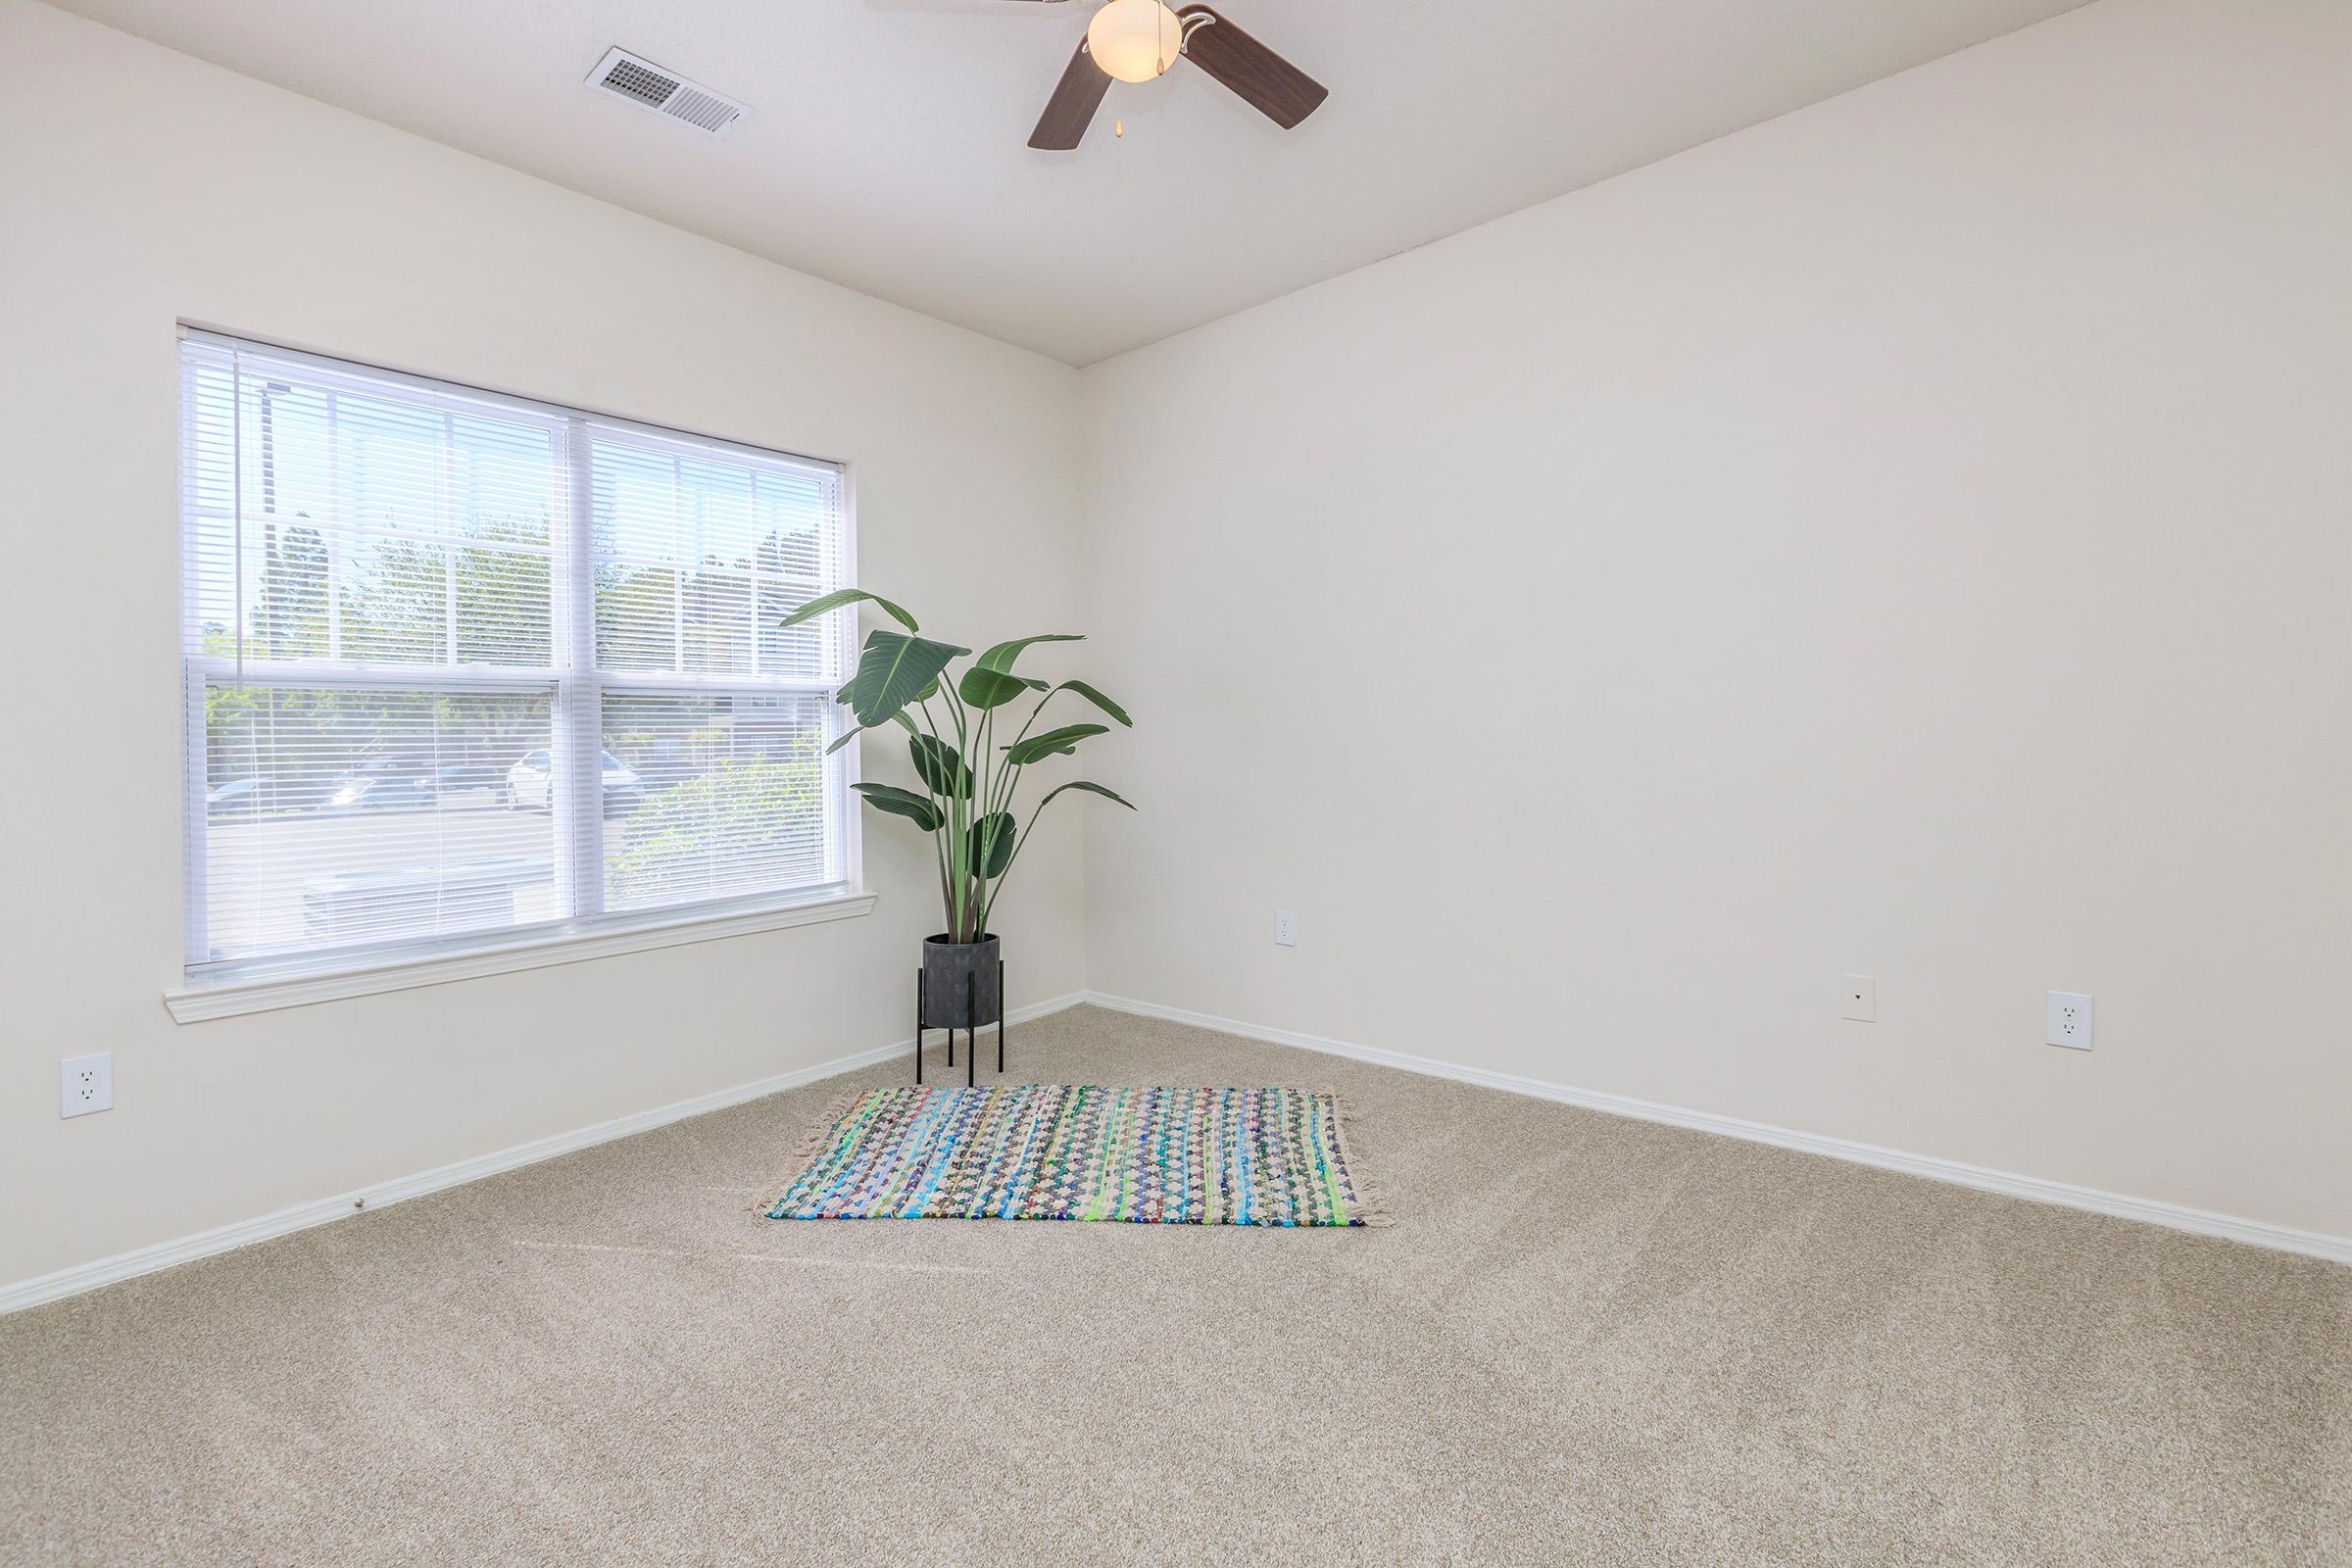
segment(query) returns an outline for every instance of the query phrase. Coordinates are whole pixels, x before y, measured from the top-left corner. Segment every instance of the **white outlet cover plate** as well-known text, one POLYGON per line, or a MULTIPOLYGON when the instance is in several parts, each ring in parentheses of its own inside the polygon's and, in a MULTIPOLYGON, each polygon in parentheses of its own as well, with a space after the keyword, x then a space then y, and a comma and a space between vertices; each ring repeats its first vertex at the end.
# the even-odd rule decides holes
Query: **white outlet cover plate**
POLYGON ((1841 1016, 1846 1020, 1874 1022, 1876 1013, 1875 977, 1848 974, 1841 978, 1841 1016))
POLYGON ((2051 991, 2046 994, 2045 1041, 2048 1045, 2085 1051, 2092 1050, 2093 1018, 2093 999, 2090 995, 2051 991))
POLYGON ((99 1053, 61 1060, 61 1116, 70 1117, 112 1109, 113 1102, 111 1053, 99 1053))
POLYGON ((1278 908, 1275 912, 1275 926, 1274 939, 1276 944, 1288 947, 1296 944, 1296 911, 1278 908))

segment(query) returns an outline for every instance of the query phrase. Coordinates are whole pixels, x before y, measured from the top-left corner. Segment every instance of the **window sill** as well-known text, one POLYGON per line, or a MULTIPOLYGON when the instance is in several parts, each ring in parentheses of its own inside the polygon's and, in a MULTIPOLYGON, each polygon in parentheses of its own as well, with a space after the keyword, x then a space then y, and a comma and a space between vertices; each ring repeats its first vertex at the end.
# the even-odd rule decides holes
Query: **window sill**
POLYGON ((166 991, 165 1002, 176 1022, 187 1023, 449 982, 865 915, 875 906, 874 893, 840 892, 749 909, 648 917, 640 922, 476 947, 458 953, 440 953, 315 972, 296 971, 196 983, 166 991))

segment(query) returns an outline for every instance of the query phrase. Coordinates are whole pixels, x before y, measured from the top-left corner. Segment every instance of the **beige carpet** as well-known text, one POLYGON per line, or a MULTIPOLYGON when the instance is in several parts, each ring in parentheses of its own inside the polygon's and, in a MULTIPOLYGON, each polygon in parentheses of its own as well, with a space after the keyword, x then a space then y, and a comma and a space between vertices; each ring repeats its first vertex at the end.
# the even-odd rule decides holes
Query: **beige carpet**
POLYGON ((2352 1563, 2352 1270, 1084 1008, 1014 1031, 1011 1064, 1031 1081, 1296 1083, 1351 1097, 1358 1153, 1396 1211, 1393 1229, 1304 1233, 1094 1224, 765 1222, 747 1212, 836 1080, 0 1321, 0 1560, 15 1563, 1538 1564, 2352 1563))

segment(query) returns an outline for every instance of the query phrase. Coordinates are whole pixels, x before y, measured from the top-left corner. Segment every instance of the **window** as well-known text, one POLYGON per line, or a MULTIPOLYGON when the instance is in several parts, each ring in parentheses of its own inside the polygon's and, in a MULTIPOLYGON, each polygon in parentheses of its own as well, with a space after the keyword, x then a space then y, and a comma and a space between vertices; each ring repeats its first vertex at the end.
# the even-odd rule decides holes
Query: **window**
POLYGON ((838 466, 189 331, 181 345, 183 652, 186 708, 187 960, 191 984, 287 970, 310 972, 689 914, 753 909, 849 888, 856 871, 843 758, 826 754, 843 721, 828 698, 853 658, 849 614, 779 632, 788 612, 852 580, 843 474, 838 466))

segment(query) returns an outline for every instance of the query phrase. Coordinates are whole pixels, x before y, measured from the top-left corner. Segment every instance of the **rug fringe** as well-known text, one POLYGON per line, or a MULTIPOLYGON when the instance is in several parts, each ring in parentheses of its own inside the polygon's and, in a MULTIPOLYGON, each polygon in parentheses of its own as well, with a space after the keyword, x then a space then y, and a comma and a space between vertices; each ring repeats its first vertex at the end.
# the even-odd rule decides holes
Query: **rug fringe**
POLYGON ((1365 1228, 1389 1228, 1396 1222, 1383 1193, 1371 1179, 1365 1166, 1357 1159, 1350 1142, 1348 1129, 1355 1114, 1352 1098, 1333 1091, 1335 1139, 1340 1156, 1348 1171, 1357 1201, 1356 1206, 1365 1228))
POLYGON ((842 1091, 828 1102, 817 1117, 808 1125, 788 1158, 788 1174, 779 1182, 763 1190, 768 1196, 756 1195, 750 1211, 763 1218, 824 1151, 840 1122, 872 1090, 866 1087, 842 1091))

